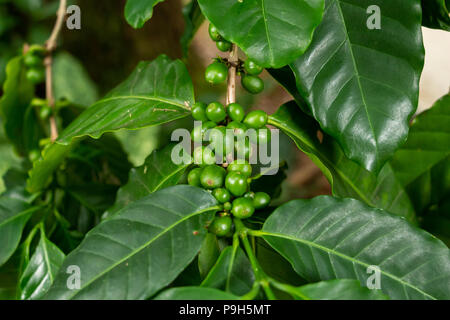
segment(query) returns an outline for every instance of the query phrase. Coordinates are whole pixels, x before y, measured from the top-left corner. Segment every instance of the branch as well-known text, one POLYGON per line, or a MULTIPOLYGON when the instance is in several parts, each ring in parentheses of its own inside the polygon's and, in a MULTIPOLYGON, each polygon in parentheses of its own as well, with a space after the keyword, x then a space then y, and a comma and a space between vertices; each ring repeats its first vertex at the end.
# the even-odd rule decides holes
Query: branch
POLYGON ((236 102, 236 78, 237 66, 239 62, 238 52, 238 48, 237 45, 233 44, 229 59, 230 65, 228 76, 227 95, 226 103, 229 104, 236 102))
POLYGON ((53 142, 57 139, 58 133, 55 116, 55 101, 53 93, 52 70, 52 65, 53 61, 52 56, 53 51, 56 49, 57 44, 57 40, 62 28, 65 19, 66 13, 67 0, 60 0, 60 4, 58 9, 56 22, 50 37, 45 44, 47 51, 44 61, 46 72, 46 97, 47 101, 53 112, 49 119, 50 123, 50 135, 53 142))

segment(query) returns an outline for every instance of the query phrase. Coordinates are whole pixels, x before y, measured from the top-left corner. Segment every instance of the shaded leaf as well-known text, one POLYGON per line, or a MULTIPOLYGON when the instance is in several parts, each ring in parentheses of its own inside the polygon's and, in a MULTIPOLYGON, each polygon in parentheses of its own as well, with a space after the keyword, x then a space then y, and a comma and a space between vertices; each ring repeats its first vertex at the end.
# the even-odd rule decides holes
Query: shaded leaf
POLYGON ((95 84, 86 71, 80 61, 79 61, 67 52, 61 52, 55 56, 53 66, 53 78, 54 96, 56 100, 62 100, 64 99, 74 104, 82 106, 89 106, 98 100, 98 91, 95 84))
POLYGON ((424 231, 412 226, 403 219, 392 215, 382 210, 371 208, 354 199, 338 199, 327 196, 320 196, 310 200, 294 200, 278 208, 265 223, 262 234, 265 240, 291 262, 296 272, 309 281, 315 281, 335 279, 357 279, 364 287, 374 271, 368 272, 370 266, 378 267, 381 290, 393 299, 450 299, 450 251, 441 241, 424 231))
POLYGON ((279 68, 292 62, 306 50, 311 42, 314 30, 319 24, 322 18, 324 4, 324 0, 282 0, 248 0, 244 1, 228 0, 198 0, 200 6, 205 17, 216 26, 225 39, 237 44, 249 57, 263 67, 279 68))
POLYGON ((125 7, 125 17, 128 23, 135 29, 143 27, 146 21, 148 21, 152 17, 153 13, 153 7, 157 4, 165 0, 127 0, 125 7))
POLYGON ((205 278, 208 273, 214 265, 218 258, 220 254, 220 250, 217 238, 215 234, 208 233, 205 238, 199 253, 198 258, 198 267, 200 274, 201 278, 205 278))
POLYGON ((255 280, 255 276, 251 267, 249 260, 241 248, 228 246, 228 247, 224 249, 216 263, 207 276, 201 284, 202 287, 208 287, 222 289, 237 295, 244 295, 250 291, 255 280))
POLYGON ((35 300, 41 298, 47 291, 50 287, 58 271, 62 264, 65 257, 64 253, 54 244, 46 238, 45 234, 41 231, 41 238, 20 280, 21 294, 21 300, 29 300, 27 299, 35 300))
POLYGON ((130 172, 128 182, 126 185, 119 189, 116 201, 113 207, 109 209, 105 215, 106 216, 113 214, 128 204, 154 192, 167 187, 172 186, 177 184, 185 171, 189 167, 190 162, 183 163, 179 165, 175 164, 171 159, 172 150, 176 144, 170 144, 160 150, 153 151, 147 158, 142 166, 136 168, 132 168, 130 172))
POLYGON ((34 87, 26 78, 26 69, 23 63, 23 58, 21 55, 10 60, 6 68, 6 80, 3 86, 3 94, 0 100, 0 114, 4 128, 5 133, 7 137, 14 145, 17 150, 23 155, 28 151, 26 148, 22 133, 24 129, 24 116, 29 106, 34 95, 34 87))
POLYGON ((422 21, 422 25, 431 28, 442 29, 450 32, 450 15, 448 5, 448 1, 446 4, 446 0, 421 0, 422 6, 422 14, 423 18, 422 21))
POLYGON ((211 288, 197 287, 181 287, 177 288, 172 288, 164 291, 153 299, 158 300, 238 300, 238 297, 226 292, 211 288))
POLYGON ((327 0, 323 22, 315 31, 313 41, 307 51, 290 66, 296 75, 298 89, 308 102, 312 112, 324 131, 336 138, 349 158, 356 161, 369 171, 378 172, 401 144, 406 140, 408 132, 408 122, 417 107, 419 81, 424 59, 424 51, 421 32, 421 9, 419 0, 404 1, 400 0, 327 0), (381 19, 381 29, 369 30, 367 26, 369 15, 365 13, 369 6, 377 5, 380 9, 381 19))
POLYGON ((185 23, 185 27, 184 32, 180 40, 184 58, 188 57, 189 46, 195 34, 205 19, 202 13, 198 4, 197 0, 191 0, 188 4, 184 6, 182 11, 185 23))
POLYGON ((216 201, 208 192, 194 187, 181 185, 161 190, 131 204, 120 211, 112 218, 104 221, 90 231, 77 249, 67 256, 53 286, 45 297, 47 299, 144 299, 151 296, 174 280, 193 259, 197 255, 207 231, 204 227, 218 208, 216 201), (81 273, 80 289, 71 290, 66 287, 67 275, 64 270, 71 265, 79 266, 81 273))
POLYGON ((415 213, 406 191, 395 177, 389 163, 385 166, 377 177, 346 157, 338 144, 328 135, 324 133, 322 143, 316 135, 320 129, 314 119, 301 112, 301 111, 293 101, 280 107, 275 114, 270 116, 269 122, 291 137, 299 148, 309 156, 324 173, 332 187, 333 194, 340 197, 350 197, 360 200, 373 207, 381 208, 397 215, 406 217, 410 221, 415 222, 415 213))
POLYGON ((434 104, 432 108, 424 112, 415 118, 406 144, 397 151, 391 161, 392 167, 396 176, 407 191, 418 213, 422 213, 431 206, 438 204, 445 199, 450 197, 450 95, 448 94, 434 104))
MULTIPOLYGON (((298 287, 289 287, 287 291, 295 298, 299 300, 385 300, 389 299, 386 295, 382 294, 380 290, 372 290, 361 286, 358 280, 343 279, 335 280, 323 281, 298 287)), ((282 286, 278 287, 282 290, 282 286)))

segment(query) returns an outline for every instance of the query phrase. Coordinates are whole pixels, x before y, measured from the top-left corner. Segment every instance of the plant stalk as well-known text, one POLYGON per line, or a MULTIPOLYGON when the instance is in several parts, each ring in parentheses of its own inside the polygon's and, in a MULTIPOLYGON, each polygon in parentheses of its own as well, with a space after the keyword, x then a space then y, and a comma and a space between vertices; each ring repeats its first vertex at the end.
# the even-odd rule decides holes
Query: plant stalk
POLYGON ((53 92, 52 69, 53 60, 52 55, 57 46, 57 40, 62 28, 66 14, 67 0, 60 0, 60 4, 58 9, 56 22, 53 29, 49 39, 47 40, 45 45, 47 50, 46 55, 44 62, 46 77, 46 98, 50 107, 52 110, 52 114, 49 119, 50 125, 50 136, 53 143, 58 137, 58 132, 55 115, 55 100, 53 92))
POLYGON ((226 104, 228 105, 236 102, 236 82, 237 66, 239 61, 238 50, 238 46, 234 44, 233 43, 229 58, 229 62, 231 63, 228 73, 227 94, 226 104))

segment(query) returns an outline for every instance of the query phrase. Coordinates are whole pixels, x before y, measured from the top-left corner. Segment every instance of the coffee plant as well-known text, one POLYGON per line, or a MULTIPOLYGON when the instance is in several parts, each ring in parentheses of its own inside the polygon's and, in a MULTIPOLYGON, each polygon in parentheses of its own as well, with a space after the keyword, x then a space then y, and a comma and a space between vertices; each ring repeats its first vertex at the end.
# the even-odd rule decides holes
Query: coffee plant
MULTIPOLYGON (((450 94, 443 97, 428 110, 416 116, 419 82, 424 60, 421 26, 449 30, 448 0, 388 0, 191 0, 182 12, 187 22, 181 45, 186 49, 202 23, 207 23, 209 36, 221 55, 213 56, 204 74, 205 85, 225 88, 226 101, 198 101, 185 63, 188 59, 174 60, 163 54, 154 60, 140 62, 129 77, 99 100, 85 88, 77 98, 60 94, 59 85, 73 76, 72 70, 62 74, 53 62, 68 2, 60 0, 54 30, 45 43, 23 44, 22 52, 8 61, 0 106, 2 132, 20 160, 3 175, 4 190, 0 195, 0 299, 450 299, 450 194, 450 94), (262 149, 276 155, 278 132, 285 135, 321 169, 331 185, 332 195, 278 202, 280 185, 286 177, 284 162, 278 159, 268 167, 260 159, 262 149), (177 140, 174 133, 164 146, 152 152, 141 166, 134 167, 113 132, 158 126, 190 117, 194 125, 178 132, 190 131, 188 142, 177 140), (264 77, 272 77, 293 96, 272 115, 239 100, 238 85, 253 95, 265 91, 264 77)), ((141 28, 152 16, 154 7, 165 0, 127 0, 124 10, 126 20, 133 28, 141 28)), ((84 88, 84 80, 71 86, 84 88)))

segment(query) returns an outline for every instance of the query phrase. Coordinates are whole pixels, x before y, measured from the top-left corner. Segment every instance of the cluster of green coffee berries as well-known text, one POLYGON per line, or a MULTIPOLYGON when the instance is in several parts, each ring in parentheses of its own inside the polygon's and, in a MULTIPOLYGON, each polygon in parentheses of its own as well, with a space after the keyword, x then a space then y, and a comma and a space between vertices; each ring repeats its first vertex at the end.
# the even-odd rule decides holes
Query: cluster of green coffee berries
POLYGON ((252 152, 252 143, 267 143, 270 138, 270 130, 266 126, 268 118, 267 114, 261 110, 251 111, 246 115, 243 107, 237 103, 231 103, 226 108, 219 102, 214 102, 207 105, 198 101, 192 108, 192 115, 194 119, 201 122, 202 126, 195 126, 191 134, 192 140, 196 143, 208 141, 213 142, 217 139, 222 139, 223 153, 218 152, 202 145, 197 147, 193 152, 194 162, 199 166, 188 172, 188 184, 209 190, 222 206, 223 210, 209 226, 209 230, 219 236, 228 236, 232 229, 232 216, 241 219, 250 218, 256 210, 266 208, 271 200, 269 195, 263 192, 251 192, 250 187, 252 172, 252 166, 248 161, 252 152), (256 132, 253 142, 247 133, 250 128, 256 132))
POLYGON ((40 46, 33 46, 24 54, 24 64, 27 68, 26 75, 27 80, 34 84, 39 84, 45 81, 44 55, 45 49, 40 46))
MULTIPOLYGON (((262 79, 257 76, 263 71, 263 68, 250 59, 248 59, 244 62, 240 61, 237 66, 237 74, 241 76, 241 81, 242 87, 252 94, 258 94, 264 90, 264 83, 262 79)), ((215 84, 220 84, 226 81, 228 72, 229 62, 225 59, 217 58, 212 64, 208 66, 205 72, 205 79, 208 83, 215 84)), ((216 42, 217 47, 222 51, 229 51, 233 45, 223 38, 212 24, 209 25, 209 34, 212 40, 216 42)))

